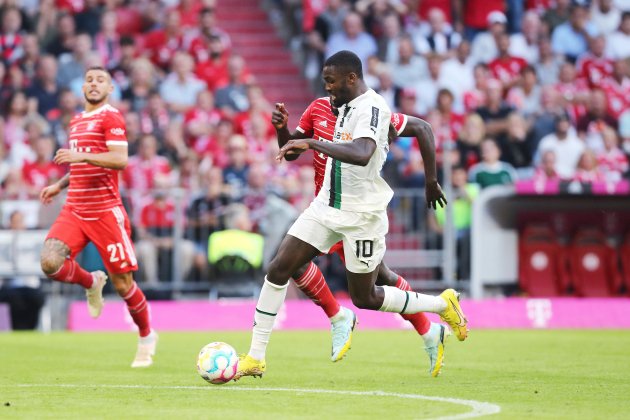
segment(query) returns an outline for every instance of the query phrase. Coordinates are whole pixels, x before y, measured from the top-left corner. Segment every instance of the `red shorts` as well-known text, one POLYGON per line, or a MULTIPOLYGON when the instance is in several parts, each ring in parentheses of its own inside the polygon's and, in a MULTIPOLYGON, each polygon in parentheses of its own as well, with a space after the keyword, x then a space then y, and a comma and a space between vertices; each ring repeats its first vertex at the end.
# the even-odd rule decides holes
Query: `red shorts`
POLYGON ((332 246, 328 252, 328 254, 332 254, 337 253, 337 254, 340 258, 343 264, 345 265, 345 257, 343 245, 343 241, 339 241, 332 246))
POLYGON ((108 273, 119 274, 137 270, 137 261, 130 237, 131 228, 128 216, 123 207, 117 207, 102 213, 99 219, 83 219, 68 209, 64 207, 48 233, 47 238, 57 239, 65 243, 70 249, 72 258, 82 251, 89 241, 93 242, 99 252, 108 273))

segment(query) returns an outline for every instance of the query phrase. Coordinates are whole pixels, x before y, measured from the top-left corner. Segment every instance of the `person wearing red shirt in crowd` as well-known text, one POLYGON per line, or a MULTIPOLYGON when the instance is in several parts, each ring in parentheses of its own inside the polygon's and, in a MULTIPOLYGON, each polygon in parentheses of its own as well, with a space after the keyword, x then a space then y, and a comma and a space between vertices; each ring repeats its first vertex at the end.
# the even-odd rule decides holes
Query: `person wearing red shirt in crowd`
POLYGON ((181 17, 179 12, 175 10, 166 15, 163 29, 152 30, 145 38, 145 48, 148 55, 155 65, 167 71, 172 58, 177 51, 189 49, 190 40, 186 36, 181 25, 181 17))
POLYGON ((479 63, 473 68, 474 88, 471 90, 464 92, 463 99, 464 109, 466 113, 474 112, 475 109, 485 105, 487 100, 486 93, 488 81, 491 79, 490 72, 487 65, 483 63, 479 63))
POLYGON ((186 112, 184 116, 184 122, 185 138, 187 146, 196 150, 196 144, 201 137, 209 136, 222 118, 222 114, 214 105, 214 95, 208 90, 204 90, 198 93, 197 98, 196 105, 186 112))
POLYGON ((618 120, 622 113, 630 108, 630 80, 628 68, 628 63, 626 59, 622 59, 614 62, 612 76, 602 81, 601 87, 606 94, 608 101, 608 108, 611 115, 617 120, 618 120))
MULTIPOLYGON (((457 0, 456 4, 462 12, 460 16, 463 16, 463 23, 466 37, 471 43, 476 34, 487 29, 491 24, 489 26, 488 16, 493 12, 500 12, 504 13, 506 8, 505 0, 469 0, 465 1, 461 0, 457 0)), ((507 23, 507 19, 503 23, 507 23)))
POLYGON ((588 97, 589 90, 585 80, 576 78, 576 71, 575 67, 572 63, 566 62, 561 65, 559 73, 558 82, 552 88, 559 93, 565 108, 573 121, 577 121, 580 117, 586 113, 585 103, 588 97))
POLYGON ((22 20, 20 12, 17 7, 10 6, 5 8, 2 14, 1 30, 0 35, 0 60, 4 62, 7 67, 18 63, 24 55, 23 42, 24 34, 20 32, 22 24, 22 20))
POLYGON ((126 303, 131 317, 139 330, 138 350, 131 367, 147 367, 152 364, 157 342, 157 334, 150 328, 149 305, 143 293, 133 280, 132 272, 137 270, 137 261, 130 237, 131 227, 118 190, 118 172, 126 167, 128 157, 125 124, 120 112, 108 104, 108 99, 113 90, 111 75, 102 67, 88 68, 85 74, 83 92, 86 100, 85 111, 75 116, 70 124, 69 149, 58 149, 53 161, 59 165, 70 165, 70 172, 59 181, 43 189, 40 194, 40 200, 46 205, 64 189, 68 188, 66 203, 47 235, 41 255, 41 266, 44 273, 53 280, 80 285, 86 289, 89 313, 94 319, 100 315, 104 304, 102 292, 108 276, 101 271, 87 272, 75 260, 76 256, 91 240, 99 251, 115 289, 126 303))
MULTIPOLYGON (((313 138, 320 141, 332 142, 337 116, 328 96, 314 100, 304 112, 296 129, 292 134, 288 129, 288 113, 282 104, 277 104, 272 116, 272 121, 278 133, 278 145, 283 146, 289 139, 306 138, 313 138)), ((390 137, 397 136, 416 137, 425 163, 426 171, 426 196, 429 207, 442 206, 446 201, 437 180, 433 134, 430 126, 421 119, 403 114, 394 114, 391 118, 390 137)), ((336 319, 343 310, 326 284, 323 274, 315 264, 311 262, 299 269, 292 277, 300 290, 322 308, 331 321, 333 336, 336 330, 336 319)), ((383 262, 380 266, 377 283, 389 285, 405 290, 412 290, 405 279, 392 271, 383 262)), ((402 315, 402 317, 412 323, 417 332, 425 339, 428 352, 432 338, 430 337, 431 323, 423 313, 409 315, 402 315)), ((318 194, 323 185, 328 157, 327 155, 313 151, 313 163, 315 170, 315 194, 318 194)), ((441 360, 433 360, 430 355, 432 376, 438 376, 441 366, 441 360)), ((344 262, 343 247, 337 243, 329 252, 338 254, 344 262)), ((342 358, 343 354, 337 355, 337 351, 333 348, 333 362, 335 356, 342 358)))
POLYGON ((509 52, 510 44, 510 38, 508 34, 502 33, 497 38, 498 57, 489 63, 489 68, 494 78, 498 79, 502 84, 505 91, 508 90, 518 83, 520 76, 521 70, 527 66, 527 61, 520 57, 511 56, 509 52))
POLYGON ((200 137, 195 144, 195 152, 202 156, 201 167, 216 166, 222 169, 228 165, 229 161, 229 157, 227 152, 229 140, 234 133, 234 129, 231 119, 222 118, 212 132, 207 136, 200 137))
POLYGON ((208 52, 203 50, 207 49, 207 41, 212 37, 217 37, 221 40, 223 48, 226 52, 229 52, 231 45, 231 40, 229 35, 222 29, 216 25, 216 9, 209 7, 204 7, 198 16, 199 26, 197 30, 197 35, 192 39, 190 48, 191 54, 194 50, 194 55, 197 61, 204 61, 208 59, 208 52))
POLYGON ((618 182, 629 169, 629 163, 628 158, 619 146, 619 141, 617 133, 612 127, 605 127, 602 132, 602 134, 604 149, 597 154, 598 165, 600 169, 604 174, 607 181, 614 182, 618 182))
POLYGON ((64 168, 52 162, 53 155, 55 148, 54 140, 49 136, 42 136, 35 140, 31 146, 35 154, 35 160, 31 162, 26 162, 22 168, 22 176, 29 190, 29 195, 37 196, 42 188, 59 180, 65 175, 66 171, 64 168))
POLYGON ((450 139, 457 139, 464 123, 464 115, 453 112, 454 96, 450 90, 446 89, 440 89, 438 92, 436 104, 436 108, 440 115, 442 124, 450 129, 450 139))
POLYGON ((197 25, 197 16, 200 16, 200 12, 205 9, 204 8, 203 2, 199 0, 179 0, 177 5, 166 11, 166 15, 170 13, 175 12, 179 13, 181 17, 181 25, 186 29, 194 27, 197 25))
POLYGON ((600 151, 604 148, 602 135, 603 131, 606 127, 618 128, 617 119, 612 116, 608 105, 606 93, 600 89, 591 90, 587 103, 587 112, 578 119, 576 126, 579 135, 585 142, 588 147, 596 151, 600 151))
POLYGON ((195 73, 199 78, 205 82, 209 90, 214 91, 218 88, 225 85, 229 81, 228 68, 228 56, 223 43, 220 37, 216 35, 202 33, 197 40, 197 43, 192 45, 190 52, 196 60, 195 73))
POLYGON ((146 194, 155 188, 164 187, 170 183, 171 169, 168 159, 157 154, 157 141, 155 136, 149 134, 141 137, 139 141, 138 150, 137 154, 129 157, 127 165, 123 172, 122 177, 125 187, 141 194, 146 194))
POLYGON ((247 87, 247 98, 250 106, 247 111, 237 114, 233 119, 235 130, 236 133, 244 135, 249 141, 253 136, 252 120, 257 117, 262 117, 265 122, 265 137, 269 138, 275 136, 275 130, 273 125, 270 121, 271 113, 271 109, 270 105, 266 99, 260 86, 256 85, 252 85, 247 87))
POLYGON ((577 164, 577 168, 573 180, 576 181, 586 183, 600 183, 605 182, 605 176, 598 168, 598 162, 595 154, 592 150, 586 149, 582 154, 577 164))
POLYGON ((589 52, 580 56, 577 62, 577 66, 578 77, 585 79, 587 81, 590 88, 598 88, 604 80, 612 75, 613 69, 613 61, 604 56, 606 40, 602 34, 589 40, 589 52))

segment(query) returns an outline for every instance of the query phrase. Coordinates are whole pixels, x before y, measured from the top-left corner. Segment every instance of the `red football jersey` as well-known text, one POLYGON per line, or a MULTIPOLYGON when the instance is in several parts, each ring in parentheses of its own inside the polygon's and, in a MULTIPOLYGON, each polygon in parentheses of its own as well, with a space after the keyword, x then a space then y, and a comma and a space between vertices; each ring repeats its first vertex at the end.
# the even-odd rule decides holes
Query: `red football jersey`
MULTIPOLYGON (((76 214, 86 217, 98 217, 98 213, 106 211, 118 206, 122 205, 118 187, 118 170, 104 168, 85 163, 75 163, 70 165, 70 182, 67 195, 66 206, 76 214)), ((123 117, 119 111, 107 104, 91 112, 83 112, 72 118, 69 127, 69 146, 74 151, 96 154, 108 152, 108 146, 117 145, 127 145, 125 122, 123 117)))
POLYGON ((606 94, 608 102, 608 112, 617 120, 624 112, 630 108, 630 79, 624 79, 621 84, 613 78, 603 79, 600 85, 602 89, 606 94))
POLYGON ((593 88, 600 86, 603 80, 611 76, 613 71, 613 61, 606 58, 596 57, 590 54, 579 58, 577 65, 577 69, 579 77, 586 79, 590 87, 593 88))
POLYGON ((527 62, 519 57, 511 56, 505 59, 501 58, 498 58, 490 62, 488 66, 493 76, 505 84, 509 83, 518 77, 522 69, 527 66, 527 62))
POLYGON ((62 178, 66 172, 64 168, 51 162, 41 164, 36 162, 26 162, 22 169, 23 178, 28 185, 40 189, 62 178))
MULTIPOLYGON (((331 142, 333 137, 337 118, 332 112, 329 97, 320 97, 312 102, 302 115, 297 130, 303 133, 308 137, 322 141, 326 141, 331 142)), ((322 153, 314 152, 313 164, 315 171, 315 195, 318 194, 323 184, 328 156, 322 153)), ((408 120, 407 115, 398 113, 392 113, 391 121, 399 135, 405 128, 408 120)))

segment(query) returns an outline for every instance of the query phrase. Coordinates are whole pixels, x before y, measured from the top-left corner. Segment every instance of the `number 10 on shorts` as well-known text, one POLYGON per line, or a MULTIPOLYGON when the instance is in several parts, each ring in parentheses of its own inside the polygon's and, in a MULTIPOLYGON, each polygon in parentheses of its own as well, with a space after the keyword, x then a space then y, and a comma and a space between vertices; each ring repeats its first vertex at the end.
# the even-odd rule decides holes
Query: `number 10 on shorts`
POLYGON ((356 258, 369 258, 373 256, 373 240, 355 240, 356 258))

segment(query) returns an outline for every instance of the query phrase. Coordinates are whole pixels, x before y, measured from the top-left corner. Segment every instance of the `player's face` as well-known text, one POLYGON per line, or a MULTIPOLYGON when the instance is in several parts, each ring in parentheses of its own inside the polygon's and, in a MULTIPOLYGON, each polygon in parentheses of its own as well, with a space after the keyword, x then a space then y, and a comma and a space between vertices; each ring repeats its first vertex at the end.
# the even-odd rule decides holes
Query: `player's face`
POLYGON ((109 95, 113 90, 113 86, 111 82, 111 79, 108 73, 102 70, 90 70, 85 75, 83 87, 83 91, 86 101, 93 105, 106 101, 109 95))
POLYGON ((323 70, 322 76, 325 84, 325 89, 329 95, 331 103, 334 107, 338 108, 345 104, 351 100, 351 91, 348 82, 352 74, 348 75, 335 70, 335 68, 327 65, 323 70))

